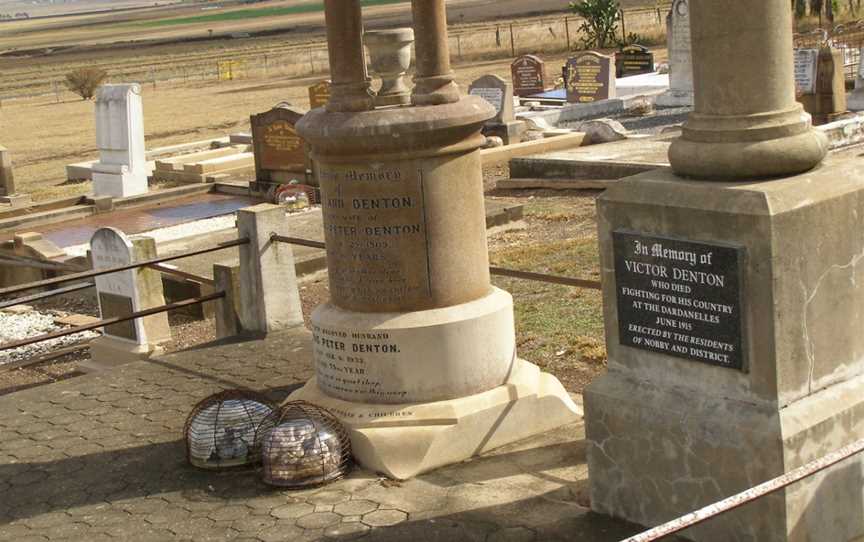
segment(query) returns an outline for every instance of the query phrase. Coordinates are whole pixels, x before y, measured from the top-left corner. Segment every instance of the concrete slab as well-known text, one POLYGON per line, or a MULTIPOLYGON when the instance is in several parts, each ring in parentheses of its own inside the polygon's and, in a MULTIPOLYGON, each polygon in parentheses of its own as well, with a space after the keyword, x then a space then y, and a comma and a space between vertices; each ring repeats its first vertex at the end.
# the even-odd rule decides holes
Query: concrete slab
POLYGON ((669 165, 667 155, 672 136, 666 136, 632 139, 596 145, 592 145, 569 150, 513 159, 510 163, 510 173, 512 179, 566 179, 570 180, 599 179, 605 180, 618 179, 669 165))
POLYGON ((263 485, 258 472, 250 469, 214 473, 195 469, 186 463, 182 434, 185 418, 197 401, 221 389, 241 387, 256 389, 279 401, 312 376, 311 333, 301 327, 260 340, 213 344, 153 360, 0 397, 0 488, 8 498, 0 499, 0 540, 60 539, 95 540, 220 540, 243 539, 269 541, 349 540, 362 536, 373 541, 554 541, 613 542, 639 532, 640 527, 591 513, 588 508, 584 429, 577 423, 406 482, 391 482, 369 472, 355 471, 344 480, 322 487, 300 491, 277 490, 263 485))

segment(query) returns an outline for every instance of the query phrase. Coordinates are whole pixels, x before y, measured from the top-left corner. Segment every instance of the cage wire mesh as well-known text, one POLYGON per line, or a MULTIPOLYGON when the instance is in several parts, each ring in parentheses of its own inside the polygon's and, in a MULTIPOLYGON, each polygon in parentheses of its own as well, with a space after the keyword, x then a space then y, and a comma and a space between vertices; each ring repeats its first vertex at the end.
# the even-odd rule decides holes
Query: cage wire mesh
POLYGON ((235 389, 220 392, 204 399, 195 406, 187 419, 184 430, 188 463, 196 467, 207 469, 217 469, 256 464, 260 459, 260 454, 256 448, 258 427, 267 416, 272 413, 276 405, 266 397, 253 391, 235 389))
POLYGON ((342 478, 353 466, 350 443, 346 430, 334 416, 324 409, 303 401, 286 402, 263 420, 258 430, 264 482, 270 485, 289 488, 299 488, 321 485, 342 478))

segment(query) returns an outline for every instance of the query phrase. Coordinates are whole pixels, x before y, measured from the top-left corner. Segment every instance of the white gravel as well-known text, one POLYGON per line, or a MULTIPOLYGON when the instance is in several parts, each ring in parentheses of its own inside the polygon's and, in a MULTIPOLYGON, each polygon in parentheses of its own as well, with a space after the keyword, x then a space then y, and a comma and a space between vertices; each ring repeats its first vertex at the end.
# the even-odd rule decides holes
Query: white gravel
MULTIPOLYGON (((54 324, 55 315, 45 312, 33 311, 21 313, 13 313, 0 311, 0 345, 22 339, 41 335, 69 327, 54 324)), ((98 337, 98 333, 91 331, 67 336, 10 350, 0 351, 0 365, 26 360, 81 341, 98 337)))

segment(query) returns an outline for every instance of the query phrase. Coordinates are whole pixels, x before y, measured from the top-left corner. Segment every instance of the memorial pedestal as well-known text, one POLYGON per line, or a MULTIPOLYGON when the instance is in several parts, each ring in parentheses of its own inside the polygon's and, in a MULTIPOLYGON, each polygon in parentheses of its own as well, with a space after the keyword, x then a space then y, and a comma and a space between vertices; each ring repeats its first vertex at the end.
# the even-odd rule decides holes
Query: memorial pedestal
MULTIPOLYGON (((808 173, 776 181, 704 183, 677 178, 669 169, 634 176, 609 189, 597 202, 609 370, 585 390, 585 403, 592 510, 649 526, 660 524, 755 486, 864 437, 864 400, 857 391, 864 382, 864 337, 859 331, 864 322, 864 235, 858 225, 864 209, 864 167, 849 161, 826 164, 808 173)), ((864 504, 861 493, 863 459, 855 457, 806 480, 685 531, 687 538, 703 541, 852 540, 864 535, 864 504)))
POLYGON ((321 185, 331 302, 316 309, 312 317, 316 378, 289 398, 302 399, 331 410, 349 429, 354 455, 364 467, 398 478, 408 478, 576 420, 581 413, 556 378, 517 358, 511 295, 490 285, 480 151, 485 141, 480 128, 495 114, 492 106, 480 97, 470 96, 451 104, 345 113, 314 109, 297 124, 301 135, 311 143, 321 185))

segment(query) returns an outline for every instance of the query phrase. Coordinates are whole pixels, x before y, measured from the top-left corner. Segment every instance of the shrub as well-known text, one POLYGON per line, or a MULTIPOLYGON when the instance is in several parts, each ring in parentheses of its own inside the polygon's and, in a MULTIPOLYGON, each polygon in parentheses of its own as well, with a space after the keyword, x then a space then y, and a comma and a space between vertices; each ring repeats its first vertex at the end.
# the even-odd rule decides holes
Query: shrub
POLYGON ((585 20, 579 28, 583 35, 582 41, 587 48, 605 48, 616 43, 616 34, 620 17, 619 5, 617 0, 578 0, 570 3, 570 7, 576 15, 581 17, 585 20))
POLYGON ((85 100, 89 100, 93 98, 98 87, 106 80, 108 75, 106 71, 98 68, 80 68, 71 72, 66 75, 66 84, 69 90, 80 96, 85 100))

